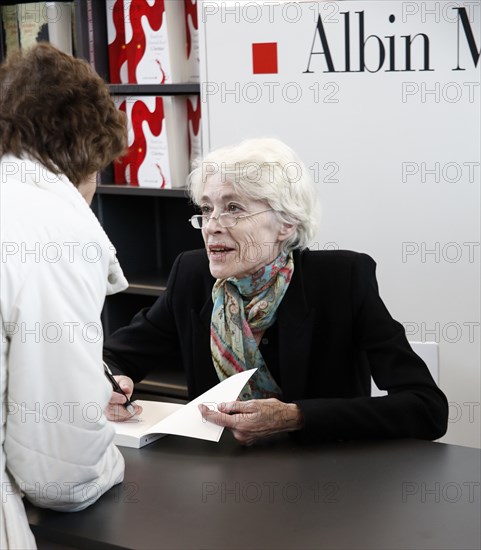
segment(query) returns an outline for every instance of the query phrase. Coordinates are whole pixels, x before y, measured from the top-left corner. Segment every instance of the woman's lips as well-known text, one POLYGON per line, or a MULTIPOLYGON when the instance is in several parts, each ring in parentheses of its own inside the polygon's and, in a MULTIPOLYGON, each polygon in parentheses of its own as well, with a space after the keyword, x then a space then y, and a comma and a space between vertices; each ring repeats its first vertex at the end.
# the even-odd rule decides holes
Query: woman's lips
POLYGON ((230 247, 226 245, 222 244, 212 244, 207 246, 207 248, 209 256, 214 258, 218 258, 223 257, 227 254, 235 251, 235 247, 230 247))

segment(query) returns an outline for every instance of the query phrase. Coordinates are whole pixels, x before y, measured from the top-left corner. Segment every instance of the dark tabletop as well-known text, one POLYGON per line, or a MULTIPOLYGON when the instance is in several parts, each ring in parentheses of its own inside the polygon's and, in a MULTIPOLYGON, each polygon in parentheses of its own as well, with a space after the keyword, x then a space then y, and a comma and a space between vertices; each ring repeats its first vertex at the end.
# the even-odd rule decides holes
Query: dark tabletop
POLYGON ((100 498, 98 502, 80 513, 59 513, 27 505, 29 521, 35 534, 51 541, 79 548, 192 549, 384 549, 479 549, 481 545, 480 522, 480 485, 481 453, 478 449, 413 440, 348 443, 344 442, 312 446, 299 446, 284 436, 247 448, 236 443, 230 433, 225 432, 219 444, 174 436, 167 436, 140 450, 121 448, 126 461, 125 481, 100 498))

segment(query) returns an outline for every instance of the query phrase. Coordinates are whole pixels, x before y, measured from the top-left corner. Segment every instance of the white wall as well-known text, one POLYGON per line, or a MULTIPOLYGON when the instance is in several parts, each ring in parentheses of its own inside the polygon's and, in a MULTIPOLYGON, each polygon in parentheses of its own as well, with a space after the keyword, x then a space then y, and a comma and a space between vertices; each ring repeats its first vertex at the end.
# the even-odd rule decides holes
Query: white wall
POLYGON ((480 447, 480 73, 481 61, 476 66, 455 6, 465 7, 478 53, 481 45, 480 2, 287 2, 214 2, 205 0, 199 13, 201 33, 203 133, 204 151, 249 137, 264 135, 280 137, 299 153, 316 178, 323 207, 323 217, 319 237, 312 247, 352 249, 369 253, 377 260, 381 294, 393 316, 404 324, 409 340, 440 342, 440 385, 451 403, 449 431, 443 441, 480 447), (252 74, 252 43, 277 42, 278 74, 252 74), (305 74, 311 51, 324 51, 316 25, 320 14, 335 70, 345 70, 345 16, 342 12, 349 12, 351 72, 329 72, 325 54, 311 56, 310 74, 305 74), (364 12, 365 39, 372 34, 380 38, 386 53, 383 66, 378 71, 380 47, 377 37, 366 40, 365 63, 371 71, 359 72, 359 13, 364 12), (424 70, 424 40, 419 36, 413 39, 411 70, 406 72, 405 35, 425 34, 429 41, 429 71, 424 70), (388 71, 392 43, 397 72, 388 71))

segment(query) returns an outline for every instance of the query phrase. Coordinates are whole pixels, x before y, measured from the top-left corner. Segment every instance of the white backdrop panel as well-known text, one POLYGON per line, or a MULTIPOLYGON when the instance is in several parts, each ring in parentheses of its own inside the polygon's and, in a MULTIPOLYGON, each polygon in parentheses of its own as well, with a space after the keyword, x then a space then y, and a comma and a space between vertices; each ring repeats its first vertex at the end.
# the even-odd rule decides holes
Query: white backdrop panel
POLYGON ((439 342, 440 354, 440 384, 450 400, 450 426, 446 441, 480 447, 480 66, 480 2, 401 2, 357 1, 335 2, 205 2, 200 5, 204 149, 208 150, 258 135, 279 137, 300 154, 316 181, 323 208, 321 230, 312 248, 342 248, 366 252, 377 260, 381 293, 393 316, 403 323, 410 340, 439 342), (277 43, 277 73, 253 74, 253 43, 277 43), (364 71, 360 58, 364 49, 364 71))

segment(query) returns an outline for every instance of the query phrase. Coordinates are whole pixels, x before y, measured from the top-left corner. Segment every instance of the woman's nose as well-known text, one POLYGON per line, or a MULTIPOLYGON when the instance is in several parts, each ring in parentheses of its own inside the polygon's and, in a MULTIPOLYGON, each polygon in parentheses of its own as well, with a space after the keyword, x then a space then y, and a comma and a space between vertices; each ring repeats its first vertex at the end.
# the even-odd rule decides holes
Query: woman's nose
POLYGON ((204 230, 208 232, 209 233, 215 233, 222 232, 225 228, 220 224, 218 214, 217 216, 211 215, 208 219, 204 226, 204 230))

